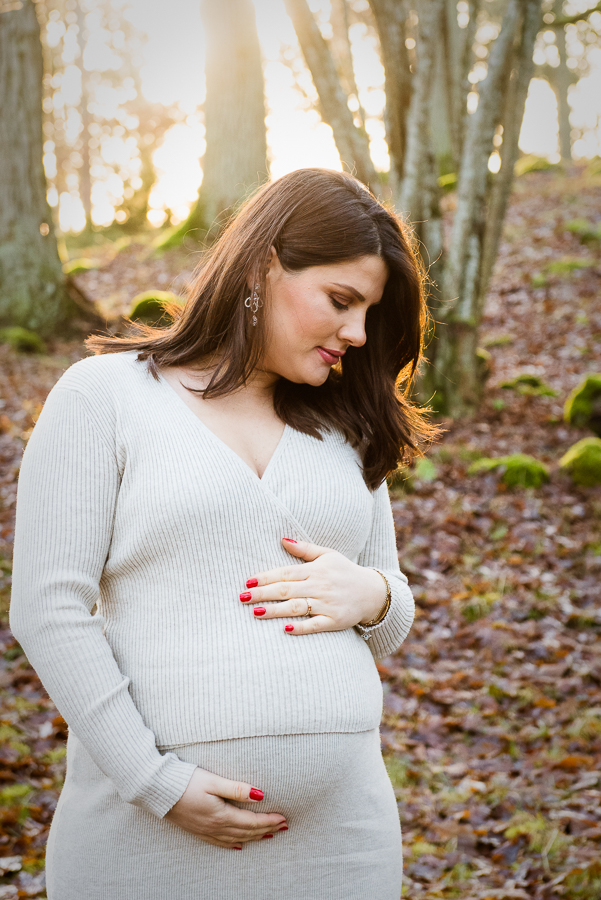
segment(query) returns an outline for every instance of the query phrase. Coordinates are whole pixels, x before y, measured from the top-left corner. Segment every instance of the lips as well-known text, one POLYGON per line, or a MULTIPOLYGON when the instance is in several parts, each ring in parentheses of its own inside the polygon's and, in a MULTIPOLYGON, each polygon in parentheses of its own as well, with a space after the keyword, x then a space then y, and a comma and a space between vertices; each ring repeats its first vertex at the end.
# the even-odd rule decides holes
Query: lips
POLYGON ((331 350, 321 347, 317 347, 318 351, 324 360, 328 365, 335 365, 344 354, 345 351, 337 351, 331 350))

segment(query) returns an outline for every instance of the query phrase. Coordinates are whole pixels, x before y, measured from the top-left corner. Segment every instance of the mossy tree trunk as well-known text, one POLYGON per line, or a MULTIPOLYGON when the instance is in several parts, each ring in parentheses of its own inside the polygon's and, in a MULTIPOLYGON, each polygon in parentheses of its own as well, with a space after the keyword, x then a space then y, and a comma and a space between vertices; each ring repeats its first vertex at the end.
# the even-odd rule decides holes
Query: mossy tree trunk
POLYGON ((20 4, 12 3, 0 15, 0 325, 18 325, 48 336, 66 323, 77 310, 67 291, 59 257, 51 213, 46 197, 46 181, 43 166, 42 102, 43 60, 39 25, 32 0, 23 0, 20 4))
MULTIPOLYGON (((512 182, 527 91, 533 72, 533 47, 542 19, 542 0, 468 0, 460 14, 469 18, 460 28, 456 0, 369 0, 385 73, 386 110, 385 115, 386 136, 391 163, 388 186, 400 215, 409 217, 428 271, 430 286, 429 304, 436 327, 426 340, 426 362, 414 386, 414 399, 454 418, 475 412, 481 402, 487 371, 486 353, 479 350, 478 340, 486 290, 497 253, 512 182), (469 77, 477 59, 476 50, 478 23, 488 18, 502 26, 487 55, 487 77, 476 86, 469 77), (445 231, 441 211, 442 186, 438 178, 450 165, 457 176, 456 208, 452 223, 445 231), (496 147, 501 157, 501 170, 494 177, 488 168, 489 156, 496 147), (478 93, 477 111, 468 114, 468 94, 478 93), (502 124, 502 146, 498 141, 502 124)), ((328 54, 335 55, 315 22, 308 22, 308 0, 285 0, 311 72, 325 119, 331 123, 341 159, 353 165, 359 177, 370 168, 344 100, 343 86, 333 84, 335 68, 328 54)), ((371 177, 362 178, 373 186, 371 177)))
POLYGON ((479 91, 478 107, 470 117, 464 140, 458 177, 457 204, 440 284, 440 302, 436 304, 435 317, 438 323, 428 358, 435 363, 424 371, 419 391, 422 399, 433 397, 434 407, 455 419, 474 412, 480 406, 485 384, 485 361, 478 349, 478 337, 487 288, 497 254, 518 152, 518 141, 528 88, 532 76, 534 43, 542 21, 541 0, 509 0, 501 30, 491 49, 487 75, 479 91), (493 147, 493 137, 499 124, 504 125, 500 172, 493 178, 488 170, 488 159, 493 147))
POLYGON ((214 238, 227 218, 241 201, 258 185, 266 180, 268 171, 265 114, 264 84, 261 55, 252 0, 202 0, 201 12, 206 38, 206 100, 204 106, 206 149, 202 163, 203 177, 198 200, 187 220, 165 244, 179 243, 186 234, 197 240, 214 238))

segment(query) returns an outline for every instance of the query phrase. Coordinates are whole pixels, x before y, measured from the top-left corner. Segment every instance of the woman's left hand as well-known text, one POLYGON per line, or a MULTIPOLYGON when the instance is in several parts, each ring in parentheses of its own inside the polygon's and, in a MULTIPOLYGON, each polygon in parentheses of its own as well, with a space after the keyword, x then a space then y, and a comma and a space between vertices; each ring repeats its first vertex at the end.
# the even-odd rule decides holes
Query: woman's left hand
POLYGON ((300 617, 307 616, 309 603, 312 615, 285 629, 293 635, 342 630, 371 621, 383 607, 386 597, 386 587, 380 574, 373 569, 355 564, 337 551, 306 542, 295 542, 285 539, 281 543, 291 555, 307 561, 302 564, 279 568, 257 574, 248 580, 246 590, 239 596, 242 602, 259 605, 254 608, 255 617, 262 619, 300 617))

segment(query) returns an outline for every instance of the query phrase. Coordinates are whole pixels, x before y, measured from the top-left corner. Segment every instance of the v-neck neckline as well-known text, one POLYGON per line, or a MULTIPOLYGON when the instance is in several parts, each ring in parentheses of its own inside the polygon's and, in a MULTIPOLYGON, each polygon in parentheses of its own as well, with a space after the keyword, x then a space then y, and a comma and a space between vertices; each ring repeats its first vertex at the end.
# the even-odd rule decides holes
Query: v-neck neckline
POLYGON ((280 454, 292 430, 286 422, 282 434, 261 476, 228 444, 219 437, 188 405, 161 373, 157 370, 160 381, 175 397, 177 401, 184 409, 193 418, 212 441, 223 449, 239 463, 253 477, 260 482, 264 482, 268 472, 272 469, 274 462, 280 454))

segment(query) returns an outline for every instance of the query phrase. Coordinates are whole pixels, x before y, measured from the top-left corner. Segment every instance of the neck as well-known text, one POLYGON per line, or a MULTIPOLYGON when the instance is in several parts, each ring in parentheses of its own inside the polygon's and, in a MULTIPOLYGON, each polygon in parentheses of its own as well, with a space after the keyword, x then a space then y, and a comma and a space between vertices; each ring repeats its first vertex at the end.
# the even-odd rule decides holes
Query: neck
MULTIPOLYGON (((231 395, 246 403, 272 406, 275 386, 281 376, 256 367, 245 384, 238 387, 231 395)), ((183 382, 193 388, 202 388, 207 386, 217 364, 217 360, 210 360, 199 366, 183 366, 179 368, 183 382)))

